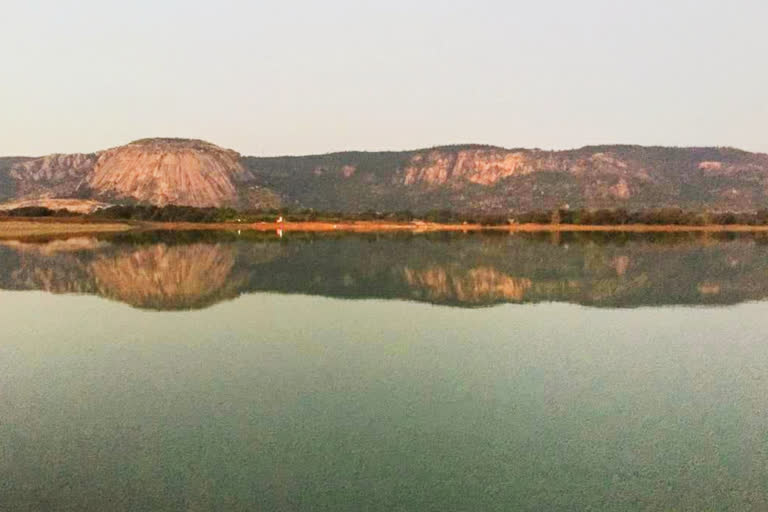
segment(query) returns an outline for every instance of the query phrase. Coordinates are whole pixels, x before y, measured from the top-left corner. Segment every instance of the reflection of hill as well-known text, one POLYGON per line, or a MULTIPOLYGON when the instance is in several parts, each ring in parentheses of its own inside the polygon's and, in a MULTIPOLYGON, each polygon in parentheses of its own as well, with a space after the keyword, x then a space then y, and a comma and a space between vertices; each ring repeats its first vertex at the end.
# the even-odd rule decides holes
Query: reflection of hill
POLYGON ((235 258, 233 247, 209 244, 195 244, 175 246, 156 244, 95 259, 89 266, 99 295, 118 300, 138 307, 154 309, 182 309, 203 307, 239 295, 238 289, 243 280, 232 275, 235 258))
POLYGON ((198 234, 176 234, 138 240, 122 235, 36 243, 4 242, 0 249, 0 288, 43 290, 55 293, 85 293, 103 296, 143 308, 166 310, 200 308, 249 292, 266 291, 323 295, 344 298, 390 298, 472 307, 508 302, 562 301, 605 307, 676 304, 728 304, 768 298, 768 245, 763 237, 744 235, 718 239, 689 235, 610 235, 564 234, 559 238, 529 235, 410 235, 310 236, 292 235, 282 240, 256 235, 248 241, 234 235, 198 234))
POLYGON ((249 289, 314 294, 353 298, 373 297, 406 299, 458 306, 479 306, 505 302, 565 301, 587 305, 621 307, 666 304, 726 304, 768 297, 768 247, 761 238, 746 236, 717 240, 688 235, 663 236, 653 235, 606 235, 564 234, 554 242, 550 236, 496 235, 381 237, 348 237, 336 240, 317 239, 312 242, 287 242, 285 254, 249 273, 249 289))
POLYGON ((494 267, 480 267, 467 269, 447 268, 437 266, 417 271, 406 266, 403 271, 406 283, 413 289, 423 290, 425 300, 436 302, 455 300, 462 303, 473 304, 502 301, 519 302, 523 300, 525 292, 530 288, 532 283, 529 279, 516 278, 497 271, 494 267))
POLYGON ((68 252, 72 252, 101 249, 107 246, 107 242, 96 240, 95 238, 86 236, 80 236, 64 239, 54 239, 44 244, 24 242, 9 240, 3 242, 3 245, 13 248, 21 252, 27 252, 43 254, 47 256, 52 256, 58 253, 68 252))
POLYGON ((139 245, 115 245, 90 239, 89 244, 80 239, 76 244, 58 240, 43 244, 20 244, 12 242, 4 245, 17 253, 10 260, 17 264, 8 265, 11 271, 6 280, 12 289, 38 289, 56 293, 82 293, 93 294, 127 303, 135 307, 159 310, 202 308, 239 295, 246 279, 244 275, 233 272, 236 260, 235 246, 231 244, 197 243, 170 245, 163 243, 139 245))

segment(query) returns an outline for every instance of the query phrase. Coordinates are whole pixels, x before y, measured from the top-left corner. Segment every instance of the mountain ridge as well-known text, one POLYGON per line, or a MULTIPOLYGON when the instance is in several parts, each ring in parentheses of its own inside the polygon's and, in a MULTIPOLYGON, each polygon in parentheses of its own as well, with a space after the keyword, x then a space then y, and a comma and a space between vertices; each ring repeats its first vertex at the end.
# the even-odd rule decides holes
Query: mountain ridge
POLYGON ((301 156, 245 156, 200 139, 148 138, 93 153, 55 154, 39 157, 0 157, 0 201, 38 201, 79 198, 108 203, 232 207, 241 209, 296 208, 337 211, 378 211, 448 209, 459 211, 498 212, 527 211, 565 207, 646 209, 670 207, 700 210, 752 211, 768 206, 768 154, 750 152, 731 147, 673 147, 624 144, 585 146, 577 149, 557 150, 510 148, 480 144, 456 144, 400 151, 347 151, 301 156))

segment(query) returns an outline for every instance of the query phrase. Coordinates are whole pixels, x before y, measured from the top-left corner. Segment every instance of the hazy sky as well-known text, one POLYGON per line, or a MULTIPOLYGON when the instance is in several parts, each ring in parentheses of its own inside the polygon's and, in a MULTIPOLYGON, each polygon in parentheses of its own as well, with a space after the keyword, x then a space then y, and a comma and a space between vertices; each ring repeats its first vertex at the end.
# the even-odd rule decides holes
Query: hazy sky
POLYGON ((198 137, 252 155, 301 154, 350 149, 402 149, 460 142, 490 143, 510 147, 570 148, 592 143, 626 143, 680 145, 728 145, 768 153, 768 0, 677 0, 399 1, 329 0, 309 2, 292 1, 106 0, 1 0, 0 5, 0 155, 92 151, 150 136, 198 137))

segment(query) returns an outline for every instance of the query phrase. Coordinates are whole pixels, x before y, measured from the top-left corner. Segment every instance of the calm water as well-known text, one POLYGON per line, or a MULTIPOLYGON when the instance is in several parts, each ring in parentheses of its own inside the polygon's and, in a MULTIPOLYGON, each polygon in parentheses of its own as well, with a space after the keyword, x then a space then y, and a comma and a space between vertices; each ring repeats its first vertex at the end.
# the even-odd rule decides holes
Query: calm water
POLYGON ((230 510, 768 510, 768 239, 754 236, 543 235, 288 236, 178 233, 0 243, 0 510, 230 510))

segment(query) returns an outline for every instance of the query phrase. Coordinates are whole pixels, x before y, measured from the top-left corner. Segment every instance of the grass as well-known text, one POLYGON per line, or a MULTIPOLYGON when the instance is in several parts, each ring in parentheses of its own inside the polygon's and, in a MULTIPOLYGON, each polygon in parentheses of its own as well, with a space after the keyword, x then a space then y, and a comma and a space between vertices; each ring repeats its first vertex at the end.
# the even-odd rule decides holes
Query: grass
POLYGON ((63 234, 74 234, 127 231, 133 228, 131 224, 114 222, 86 222, 76 218, 74 219, 31 219, 27 220, 7 219, 0 220, 0 238, 9 238, 63 234))

